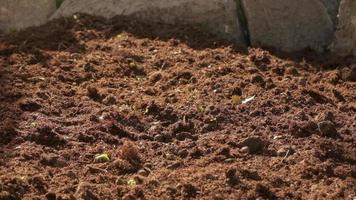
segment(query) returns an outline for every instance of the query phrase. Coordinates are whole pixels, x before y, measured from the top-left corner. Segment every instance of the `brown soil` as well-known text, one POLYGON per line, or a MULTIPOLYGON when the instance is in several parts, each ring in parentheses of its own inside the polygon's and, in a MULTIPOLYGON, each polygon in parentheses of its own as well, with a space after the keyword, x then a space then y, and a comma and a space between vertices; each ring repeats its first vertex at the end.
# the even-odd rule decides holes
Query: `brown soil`
POLYGON ((210 35, 188 26, 175 27, 158 24, 147 24, 121 18, 110 20, 78 15, 77 19, 59 19, 43 26, 0 37, 0 199, 230 199, 355 199, 356 157, 356 65, 339 64, 327 69, 314 60, 282 58, 261 49, 251 49, 246 53, 241 53, 210 35), (96 155, 107 152, 111 161, 96 155), (242 101, 254 96, 248 103, 242 101))

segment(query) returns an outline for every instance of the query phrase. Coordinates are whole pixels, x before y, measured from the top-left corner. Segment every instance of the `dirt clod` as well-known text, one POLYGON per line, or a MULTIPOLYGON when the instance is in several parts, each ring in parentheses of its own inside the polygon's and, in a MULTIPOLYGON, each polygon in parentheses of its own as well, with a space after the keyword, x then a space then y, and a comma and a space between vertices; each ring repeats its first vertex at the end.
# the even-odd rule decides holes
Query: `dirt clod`
POLYGON ((318 128, 322 136, 335 138, 339 136, 338 132, 335 127, 334 123, 330 121, 323 121, 318 123, 318 128))

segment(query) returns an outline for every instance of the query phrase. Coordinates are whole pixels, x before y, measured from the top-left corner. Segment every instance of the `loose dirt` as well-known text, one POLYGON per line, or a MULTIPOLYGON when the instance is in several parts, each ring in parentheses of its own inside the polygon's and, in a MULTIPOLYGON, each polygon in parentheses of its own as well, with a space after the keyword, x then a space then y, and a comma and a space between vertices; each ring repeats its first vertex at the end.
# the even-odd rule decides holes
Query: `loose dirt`
POLYGON ((238 51, 224 42, 194 27, 143 23, 132 19, 118 18, 110 20, 80 15, 73 18, 59 19, 43 26, 0 37, 0 199, 220 199, 354 199, 356 181, 356 64, 331 64, 317 57, 300 56, 296 58, 281 56, 259 49, 249 49, 247 53, 238 51))

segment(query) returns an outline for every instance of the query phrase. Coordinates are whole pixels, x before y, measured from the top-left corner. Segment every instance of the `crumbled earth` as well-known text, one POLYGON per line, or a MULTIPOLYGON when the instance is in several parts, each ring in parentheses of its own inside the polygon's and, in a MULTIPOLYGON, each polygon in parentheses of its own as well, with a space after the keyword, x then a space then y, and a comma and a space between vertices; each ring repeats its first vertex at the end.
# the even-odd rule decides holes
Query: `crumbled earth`
POLYGON ((172 26, 139 22, 132 19, 120 18, 108 20, 87 16, 77 15, 73 18, 59 19, 42 26, 0 37, 0 199, 207 199, 355 199, 356 157, 356 65, 350 63, 332 64, 314 56, 303 59, 283 56, 259 49, 250 49, 246 52, 242 52, 197 28, 188 26, 172 26))

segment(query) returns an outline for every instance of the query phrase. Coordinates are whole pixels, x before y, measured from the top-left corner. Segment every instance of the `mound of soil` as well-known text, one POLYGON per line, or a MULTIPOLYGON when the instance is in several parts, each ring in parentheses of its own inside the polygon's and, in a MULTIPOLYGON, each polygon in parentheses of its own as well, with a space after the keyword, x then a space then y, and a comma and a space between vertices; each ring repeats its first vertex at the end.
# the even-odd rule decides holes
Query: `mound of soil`
POLYGON ((356 153, 356 85, 355 81, 356 65, 340 64, 328 69, 321 61, 281 57, 260 49, 250 49, 244 54, 210 35, 188 26, 170 26, 159 24, 148 24, 131 19, 119 18, 108 20, 87 16, 77 15, 73 18, 59 19, 43 26, 0 37, 0 199, 235 199, 355 199, 356 153))

